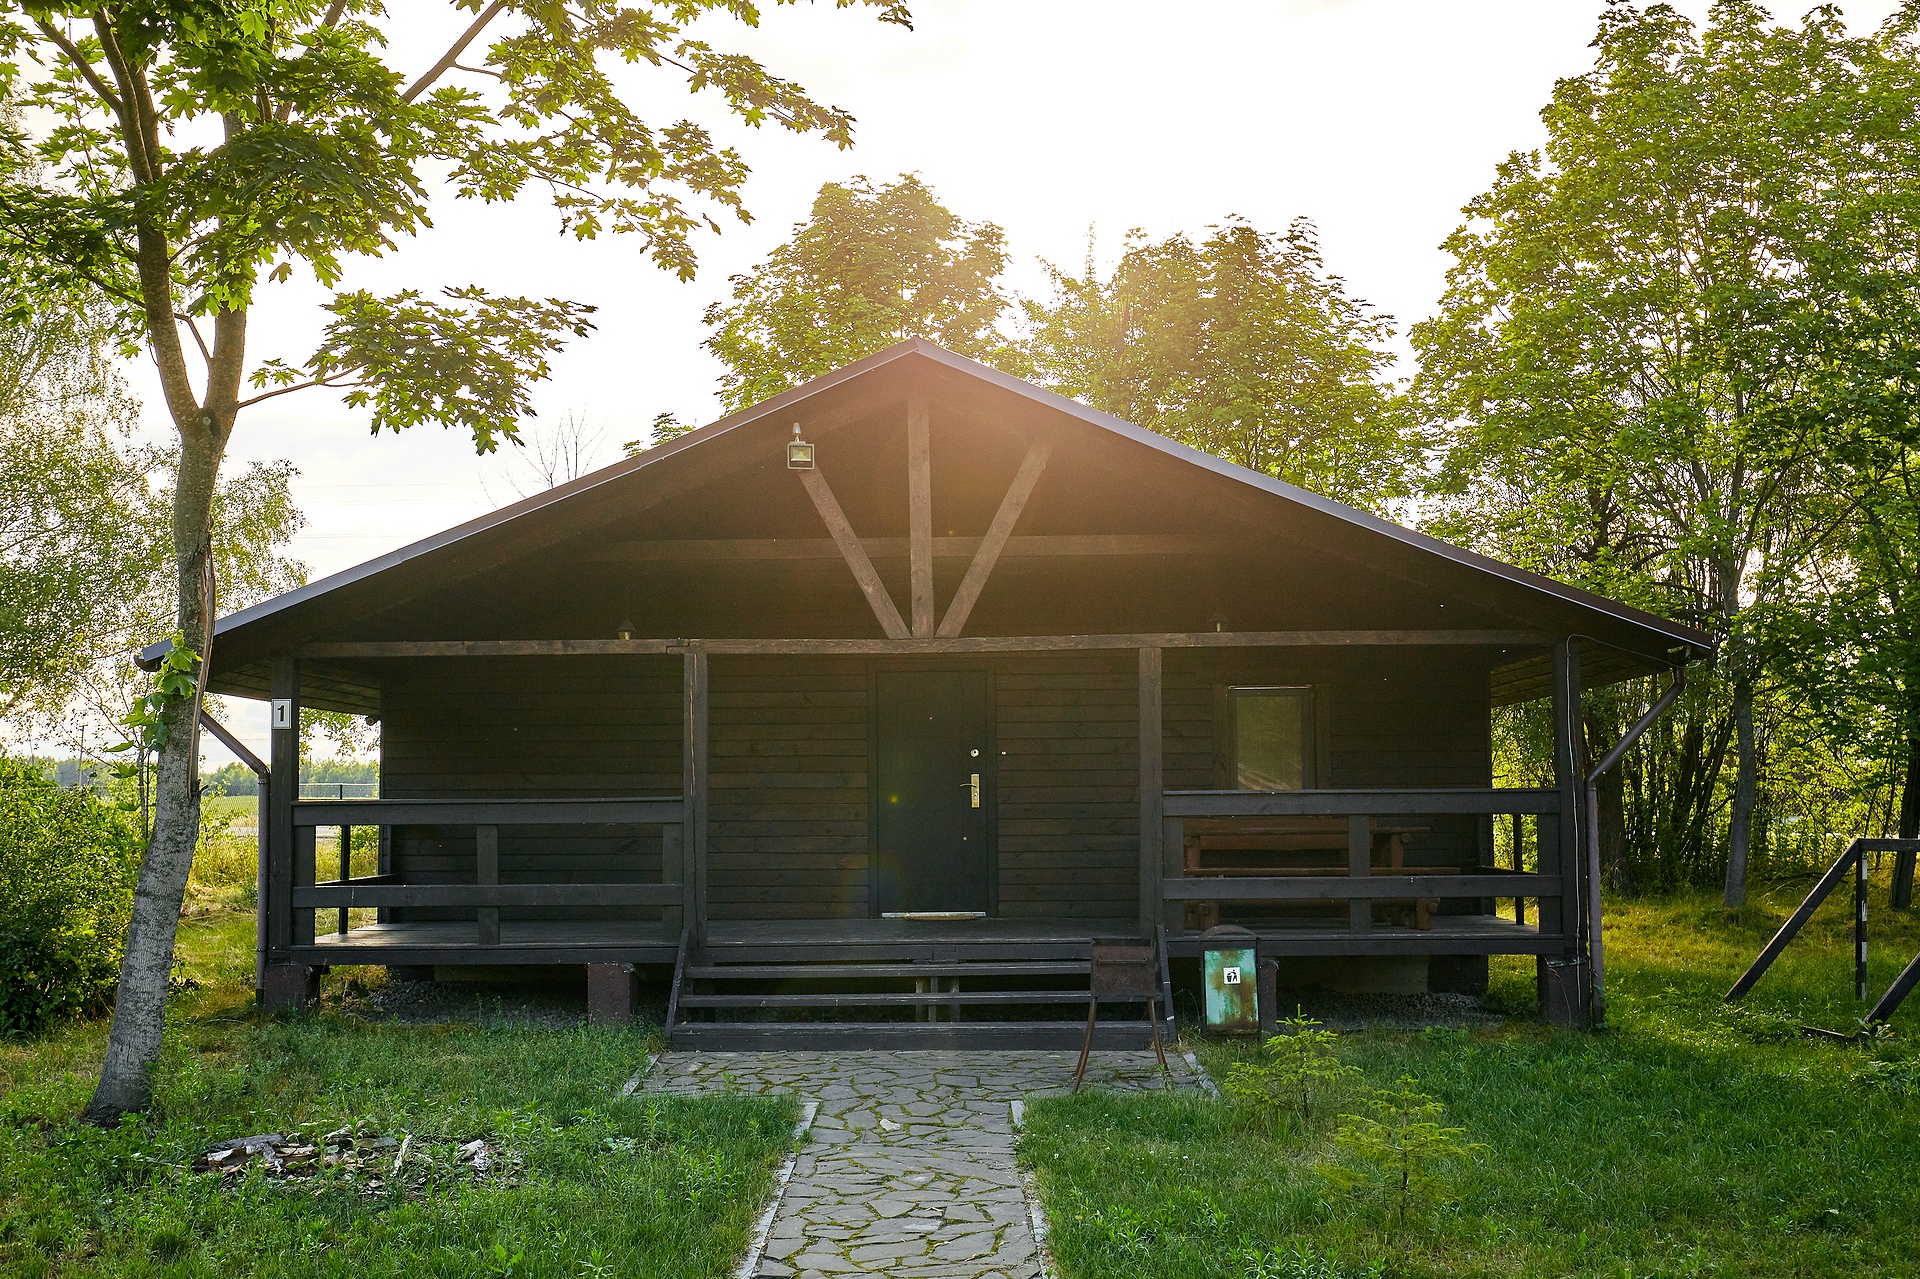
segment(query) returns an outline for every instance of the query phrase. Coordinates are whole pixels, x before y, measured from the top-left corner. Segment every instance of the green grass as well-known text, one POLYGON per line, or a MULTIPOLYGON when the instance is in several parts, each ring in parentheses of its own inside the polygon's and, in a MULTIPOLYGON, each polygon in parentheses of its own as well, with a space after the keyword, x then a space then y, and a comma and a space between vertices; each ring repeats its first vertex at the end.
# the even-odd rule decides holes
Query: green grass
MULTIPOLYGON (((1920 1274, 1920 1095, 1920 999, 1897 1016, 1893 1038, 1865 1049, 1805 1038, 1801 1023, 1852 1031, 1855 1018, 1846 905, 1832 902, 1740 1008, 1719 998, 1805 889, 1795 884, 1730 917, 1707 898, 1614 906, 1608 933, 1610 1027, 1598 1033, 1551 1032, 1532 1024, 1532 963, 1497 963, 1493 991, 1516 1019, 1488 1029, 1346 1035, 1338 1051, 1375 1088, 1411 1074, 1485 1150, 1447 1170, 1444 1192, 1398 1231, 1386 1196, 1339 1190, 1317 1167, 1337 1158, 1330 1116, 1307 1134, 1268 1131, 1240 1105, 1199 1099, 1084 1095, 1035 1103, 1022 1146, 1054 1219, 1053 1246, 1066 1278, 1391 1275, 1795 1276, 1920 1274)), ((1879 910, 1873 922, 1875 996, 1920 946, 1920 921, 1879 910)), ((1241 1049, 1208 1044, 1200 1055, 1220 1078, 1241 1049)))
POLYGON ((261 1021, 250 1008, 252 917, 228 911, 183 922, 185 974, 201 985, 177 998, 151 1115, 105 1132, 72 1121, 90 1091, 104 1038, 104 1024, 70 1025, 43 1042, 0 1044, 0 1273, 9 1276, 461 1276, 720 1275, 740 1252, 794 1120, 787 1098, 621 1099, 618 1093, 648 1047, 644 1031, 595 1028, 373 1024, 335 1015, 261 1021), (334 1180, 280 1185, 250 1174, 230 1182, 184 1169, 211 1141, 266 1132, 322 1132, 357 1119, 379 1133, 445 1141, 485 1137, 523 1160, 510 1184, 451 1177, 400 1193, 368 1194, 334 1180))

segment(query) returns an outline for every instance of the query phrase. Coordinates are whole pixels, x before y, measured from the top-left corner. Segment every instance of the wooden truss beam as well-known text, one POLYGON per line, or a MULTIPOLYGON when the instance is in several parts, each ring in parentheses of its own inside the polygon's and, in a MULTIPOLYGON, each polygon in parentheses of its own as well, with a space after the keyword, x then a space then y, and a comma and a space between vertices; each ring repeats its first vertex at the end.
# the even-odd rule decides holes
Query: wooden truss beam
POLYGON ((796 471, 885 633, 891 639, 906 639, 910 634, 897 608, 822 474, 816 469, 796 471))
POLYGON ((1536 647, 1550 644, 1553 638, 1544 632, 1476 630, 1216 632, 1053 636, 993 636, 878 639, 736 639, 518 640, 318 642, 302 646, 297 653, 302 658, 363 659, 391 658, 665 654, 698 651, 722 655, 832 654, 921 655, 969 653, 1166 648, 1455 646, 1460 647, 1536 647))
POLYGON ((1011 536, 1012 532, 1051 454, 1053 444, 1041 439, 1030 447, 967 571, 939 626, 940 637, 958 637, 963 629, 970 613, 1011 536))
MULTIPOLYGON (((584 556, 588 562, 685 562, 841 560, 838 544, 828 538, 769 538, 765 539, 698 539, 638 540, 612 543, 584 556)), ((1049 558, 1202 556, 1243 551, 1250 545, 1243 540, 1196 534, 1094 534, 1017 536, 1006 537, 998 553, 1001 558, 1049 558)), ((931 538, 932 559, 975 559, 987 543, 987 537, 946 536, 931 538)), ((901 560, 910 558, 911 538, 859 538, 859 542, 870 560, 901 560)))
POLYGON ((933 573, 929 411, 924 394, 917 391, 909 394, 907 416, 910 555, 910 600, 911 634, 924 639, 933 635, 935 623, 933 573))

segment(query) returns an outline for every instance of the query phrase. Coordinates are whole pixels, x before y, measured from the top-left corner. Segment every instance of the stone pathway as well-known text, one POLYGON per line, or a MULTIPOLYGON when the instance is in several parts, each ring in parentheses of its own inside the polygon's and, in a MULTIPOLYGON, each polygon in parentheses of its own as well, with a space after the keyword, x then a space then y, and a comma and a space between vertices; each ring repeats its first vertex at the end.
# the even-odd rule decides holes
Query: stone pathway
MULTIPOLYGON (((1070 1088, 1077 1053, 903 1051, 899 1052, 667 1053, 655 1063, 643 1084, 648 1091, 682 1095, 724 1091, 793 1093, 820 1106, 778 1208, 754 1279, 834 1279, 845 1275, 881 1274, 919 1279, 1032 1279, 1043 1274, 1022 1179, 1015 1163, 1010 1101, 1070 1088)), ((1118 1090, 1157 1090, 1163 1086, 1152 1052, 1095 1052, 1088 1071, 1087 1086, 1118 1090)), ((1184 1059, 1169 1053, 1175 1087, 1200 1087, 1184 1059)))

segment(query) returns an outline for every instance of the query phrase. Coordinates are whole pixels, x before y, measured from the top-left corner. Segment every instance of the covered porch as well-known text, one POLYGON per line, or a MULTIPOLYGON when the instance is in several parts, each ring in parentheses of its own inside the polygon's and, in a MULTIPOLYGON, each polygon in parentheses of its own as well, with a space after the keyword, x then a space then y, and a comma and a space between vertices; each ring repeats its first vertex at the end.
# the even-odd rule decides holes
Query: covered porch
MULTIPOLYGON (((1356 660, 1368 670, 1391 669, 1394 653, 1468 654, 1476 667, 1548 662, 1569 694, 1577 687, 1578 651, 1533 632, 1217 633, 931 641, 580 641, 558 654, 545 642, 314 644, 276 665, 275 699, 297 723, 303 685, 420 683, 419 663, 448 670, 505 658, 641 659, 678 668, 679 794, 550 798, 466 795, 293 801, 298 734, 279 732, 269 780, 261 975, 270 1000, 303 998, 315 972, 333 967, 586 965, 614 988, 631 990, 631 972, 657 965, 662 976, 747 971, 723 966, 811 965, 892 980, 916 1007, 991 995, 1010 1001, 1005 965, 1044 965, 1024 975, 1083 1004, 1085 959, 1094 937, 1151 936, 1168 962, 1199 956, 1207 928, 1222 921, 1252 930, 1263 957, 1533 955, 1576 972, 1584 956, 1582 883, 1570 789, 1503 790, 1482 786, 1171 788, 1167 780, 1204 780, 1195 742, 1214 730, 1190 719, 1219 663, 1263 677, 1264 664, 1356 660), (715 753, 715 701, 739 720, 736 688, 761 688, 758 700, 816 709, 836 698, 794 698, 769 685, 770 662, 793 661, 789 692, 821 687, 819 658, 908 670, 1004 656, 994 729, 999 770, 982 783, 993 841, 991 907, 968 919, 885 918, 860 882, 873 873, 876 829, 862 822, 849 841, 805 773, 783 775, 755 790, 739 740, 715 753), (1035 759, 1064 760, 1082 772, 1044 778, 1044 804, 1024 802, 1020 732, 1035 759), (378 831, 378 870, 354 876, 341 855, 356 829, 378 831), (841 867, 829 882, 772 854, 824 844, 841 867), (1494 822, 1527 854, 1521 865, 1494 865, 1494 822), (1026 694, 1015 677, 1036 657, 1062 672, 1026 694), (722 861, 721 905, 714 904, 716 845, 722 861)), ((865 757, 852 781, 864 804, 876 780, 865 757)), ((793 967, 775 987, 810 980, 793 967)))

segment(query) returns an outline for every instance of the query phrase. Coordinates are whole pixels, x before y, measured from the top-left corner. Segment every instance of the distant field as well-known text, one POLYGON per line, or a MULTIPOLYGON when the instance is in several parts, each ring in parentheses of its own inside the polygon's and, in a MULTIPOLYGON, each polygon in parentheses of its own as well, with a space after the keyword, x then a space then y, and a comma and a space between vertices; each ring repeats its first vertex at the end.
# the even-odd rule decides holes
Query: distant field
POLYGON ((223 814, 232 813, 241 818, 252 819, 257 815, 257 798, 253 796, 229 796, 223 795, 204 798, 202 802, 204 811, 223 814))

